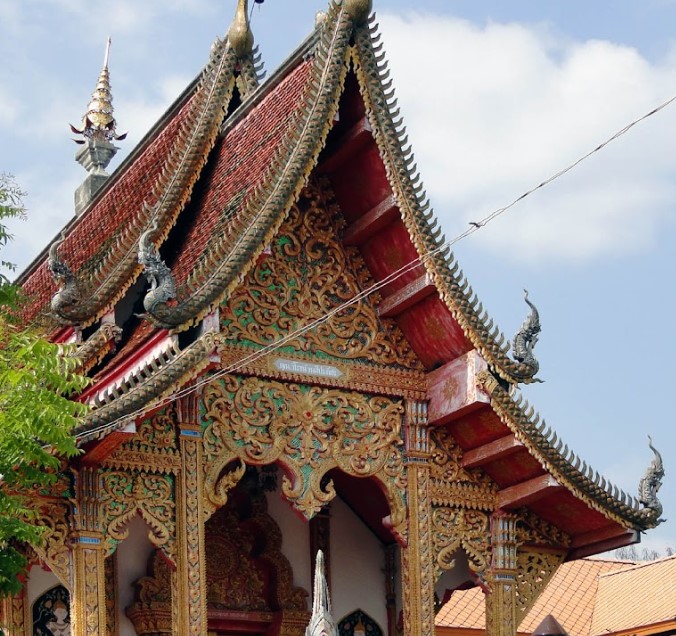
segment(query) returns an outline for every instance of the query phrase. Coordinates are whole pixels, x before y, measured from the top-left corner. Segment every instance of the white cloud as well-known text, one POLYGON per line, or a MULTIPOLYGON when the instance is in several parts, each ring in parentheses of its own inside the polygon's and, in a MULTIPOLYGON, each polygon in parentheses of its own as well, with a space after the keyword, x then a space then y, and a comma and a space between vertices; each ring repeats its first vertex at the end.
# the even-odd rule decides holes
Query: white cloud
MULTIPOLYGON (((398 95, 423 177, 449 238, 464 229, 469 220, 477 219, 504 205, 596 146, 624 125, 664 100, 676 82, 676 60, 672 55, 660 65, 652 65, 634 49, 604 41, 570 41, 542 27, 516 24, 489 24, 482 28, 462 20, 412 13, 405 17, 381 14, 381 25, 398 95)), ((481 246, 520 261, 553 260, 586 261, 619 252, 648 249, 676 201, 676 156, 676 104, 558 181, 517 206, 473 238, 481 246)))

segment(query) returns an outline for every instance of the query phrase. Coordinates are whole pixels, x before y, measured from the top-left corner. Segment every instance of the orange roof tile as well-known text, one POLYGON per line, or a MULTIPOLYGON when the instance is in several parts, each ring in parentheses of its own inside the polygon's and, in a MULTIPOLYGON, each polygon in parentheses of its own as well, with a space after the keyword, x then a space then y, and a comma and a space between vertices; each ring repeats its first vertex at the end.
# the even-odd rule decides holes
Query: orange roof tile
MULTIPOLYGON (((599 575, 633 566, 631 562, 611 560, 591 559, 582 559, 563 564, 554 575, 544 591, 519 626, 519 632, 531 634, 548 614, 552 614, 571 636, 590 636, 598 583, 599 575)), ((437 615, 435 623, 437 627, 485 630, 484 594, 479 587, 464 591, 455 591, 437 615)))
POLYGON ((592 636, 605 634, 667 621, 673 621, 676 617, 676 555, 658 560, 639 564, 600 576, 596 608, 593 618, 591 632, 592 636))

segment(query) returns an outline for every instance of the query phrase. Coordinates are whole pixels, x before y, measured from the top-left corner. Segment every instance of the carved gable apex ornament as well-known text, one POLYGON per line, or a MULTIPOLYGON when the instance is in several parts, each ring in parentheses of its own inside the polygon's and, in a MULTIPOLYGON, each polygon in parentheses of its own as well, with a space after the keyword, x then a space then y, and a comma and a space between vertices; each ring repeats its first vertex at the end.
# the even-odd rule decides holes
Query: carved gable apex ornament
POLYGON ((337 626, 331 614, 331 607, 327 582, 326 582, 324 570, 324 558, 323 553, 320 549, 317 553, 314 582, 313 599, 313 608, 310 622, 305 632, 306 636, 338 636, 337 626))

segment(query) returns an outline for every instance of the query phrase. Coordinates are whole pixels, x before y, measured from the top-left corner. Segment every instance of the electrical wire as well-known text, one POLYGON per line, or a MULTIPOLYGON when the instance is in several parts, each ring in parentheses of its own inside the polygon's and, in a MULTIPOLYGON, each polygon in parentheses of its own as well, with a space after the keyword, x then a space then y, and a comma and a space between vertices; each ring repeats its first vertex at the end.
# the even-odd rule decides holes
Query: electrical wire
POLYGON ((160 400, 124 415, 103 425, 89 429, 76 435, 76 439, 96 435, 142 415, 150 409, 160 408, 195 391, 208 384, 224 376, 236 372, 273 352, 296 338, 328 321, 334 316, 366 298, 407 273, 419 267, 436 255, 445 251, 460 241, 475 233, 525 199, 564 175, 623 135, 630 131, 633 127, 664 109, 676 100, 676 95, 626 125, 600 144, 567 166, 517 197, 507 205, 496 209, 478 221, 470 222, 470 227, 449 240, 443 242, 434 249, 422 254, 335 308, 318 318, 211 375, 189 385, 160 400))

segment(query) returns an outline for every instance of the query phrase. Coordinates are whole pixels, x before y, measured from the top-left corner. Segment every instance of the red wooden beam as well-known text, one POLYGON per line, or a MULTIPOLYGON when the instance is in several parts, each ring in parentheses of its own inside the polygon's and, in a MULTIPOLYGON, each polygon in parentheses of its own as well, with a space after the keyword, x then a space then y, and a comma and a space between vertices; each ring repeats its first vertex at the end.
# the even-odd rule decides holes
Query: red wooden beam
POLYGON ((628 532, 626 528, 614 522, 612 525, 607 526, 575 536, 572 540, 571 544, 572 548, 578 548, 586 546, 590 544, 598 543, 624 535, 628 532))
POLYGON ((98 466, 121 445, 132 437, 136 432, 136 427, 134 423, 131 423, 121 430, 111 432, 102 439, 91 443, 84 448, 84 453, 79 460, 82 466, 98 466))
POLYGON ((490 398, 482 389, 477 386, 477 375, 488 367, 478 352, 472 350, 428 374, 428 420, 431 425, 442 425, 485 406, 490 403, 490 398))
POLYGON ((491 462, 513 454, 524 448, 523 443, 516 439, 515 435, 511 434, 494 441, 465 452, 463 455, 461 463, 464 468, 472 468, 482 466, 491 462))
POLYGON ((640 542, 639 532, 636 530, 625 530, 621 535, 577 548, 573 549, 566 558, 569 560, 573 560, 619 548, 640 542))
POLYGON ((545 474, 529 480, 501 490, 498 494, 498 507, 504 509, 517 508, 539 500, 557 490, 559 490, 563 487, 549 474, 545 474))
POLYGON ((362 215, 362 216, 351 224, 346 230, 343 237, 343 241, 345 245, 358 245, 364 242, 378 231, 385 227, 399 217, 399 210, 394 196, 390 195, 376 206, 362 215))
POLYGON ((402 313, 416 303, 430 295, 436 291, 436 287, 427 274, 424 274, 417 279, 409 283, 392 294, 382 299, 378 308, 379 315, 383 317, 394 317, 402 313))
POLYGON ((321 163, 317 170, 323 173, 330 173, 337 169, 357 150, 368 141, 372 139, 372 129, 366 117, 360 118, 360 120, 341 136, 331 143, 331 147, 327 151, 326 157, 321 163))

